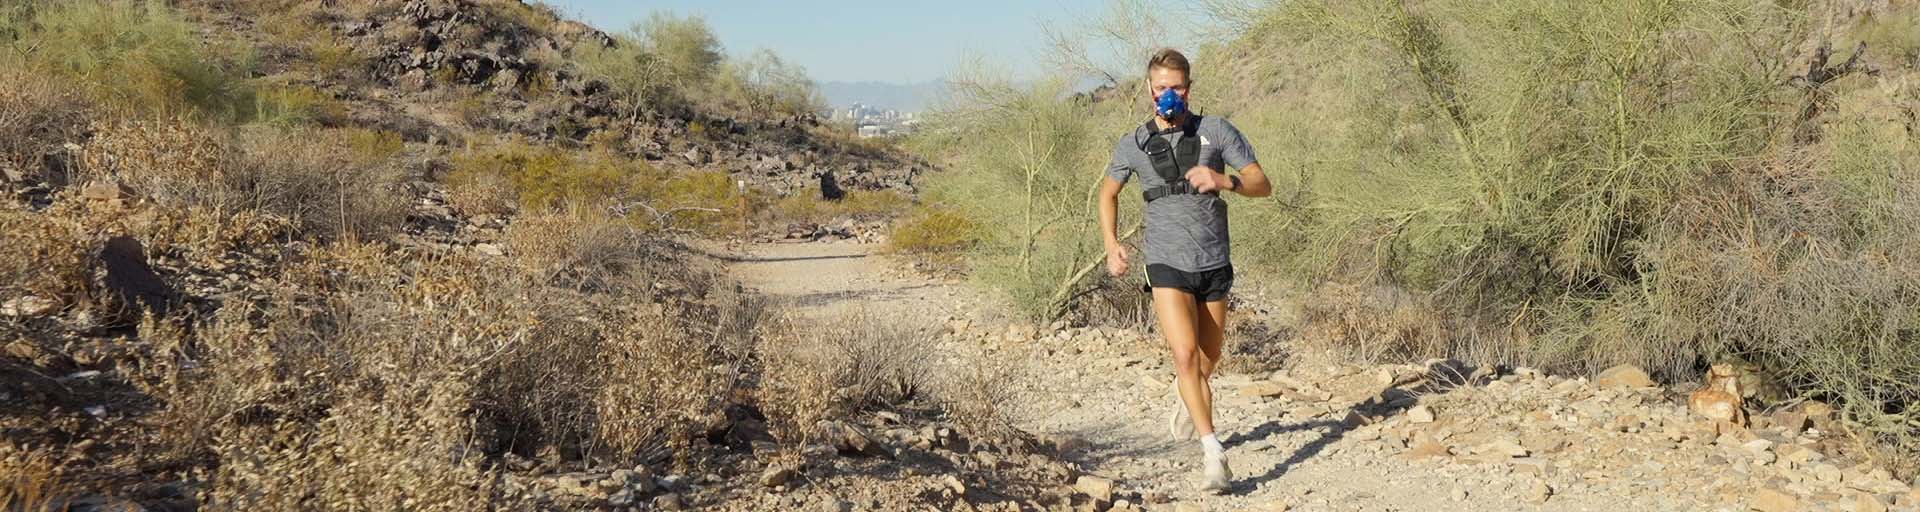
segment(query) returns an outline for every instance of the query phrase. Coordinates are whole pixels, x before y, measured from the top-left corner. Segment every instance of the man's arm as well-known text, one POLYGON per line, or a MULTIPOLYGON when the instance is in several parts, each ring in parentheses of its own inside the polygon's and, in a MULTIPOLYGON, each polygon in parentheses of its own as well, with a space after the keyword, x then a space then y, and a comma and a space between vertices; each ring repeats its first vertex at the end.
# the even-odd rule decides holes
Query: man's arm
POLYGON ((1242 182, 1240 187, 1236 192, 1242 196, 1255 198, 1268 197, 1272 191, 1271 183, 1265 175, 1260 164, 1256 162, 1241 168, 1239 172, 1242 182))
POLYGON ((1220 148, 1220 163, 1239 169, 1240 187, 1233 188, 1232 180, 1218 169, 1199 166, 1194 167, 1185 174, 1191 184, 1202 192, 1211 192, 1221 190, 1231 190, 1243 196, 1257 198, 1270 196, 1272 189, 1271 184, 1257 160, 1253 148, 1240 131, 1224 120, 1218 120, 1214 125, 1216 129, 1214 133, 1220 148))
MULTIPOLYGON (((1187 171, 1186 178, 1201 193, 1232 190, 1232 182, 1228 175, 1204 166, 1196 166, 1187 171)), ((1240 169, 1241 186, 1235 192, 1243 196, 1256 198, 1269 196, 1271 192, 1271 185, 1258 162, 1249 164, 1240 169)))
POLYGON ((1106 253, 1109 274, 1117 277, 1126 274, 1129 258, 1126 248, 1119 240, 1117 229, 1118 201, 1120 193, 1124 187, 1123 183, 1109 176, 1102 182, 1098 199, 1098 211, 1101 232, 1106 253))

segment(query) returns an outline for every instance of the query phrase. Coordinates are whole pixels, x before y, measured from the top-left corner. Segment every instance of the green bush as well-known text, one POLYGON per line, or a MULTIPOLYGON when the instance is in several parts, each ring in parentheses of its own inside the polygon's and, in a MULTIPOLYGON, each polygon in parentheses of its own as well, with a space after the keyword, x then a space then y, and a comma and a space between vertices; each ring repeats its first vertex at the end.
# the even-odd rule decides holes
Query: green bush
MULTIPOLYGON (((983 231, 969 258, 976 280, 1011 297, 1022 314, 1034 318, 1056 318, 1067 313, 1074 293, 1097 283, 1100 274, 1087 269, 1104 254, 1099 236, 1095 234, 1095 197, 1115 141, 1126 125, 1138 122, 1138 116, 1118 103, 1094 104, 1065 98, 1066 82, 1057 80, 1026 86, 991 81, 965 82, 957 89, 957 107, 935 114, 932 128, 917 135, 910 145, 931 158, 946 162, 951 171, 930 177, 926 190, 928 200, 949 206, 978 226, 1004 226, 983 231)), ((1129 204, 1126 214, 1137 220, 1138 206, 1129 204)))
POLYGON ((890 190, 865 191, 861 190, 847 191, 845 196, 837 200, 820 199, 817 189, 803 189, 778 199, 763 208, 772 222, 805 222, 817 224, 825 224, 847 219, 864 219, 889 218, 908 210, 911 204, 911 198, 898 192, 890 190))
POLYGON ((962 255, 976 244, 979 228, 970 218, 952 210, 933 206, 921 206, 913 209, 911 213, 893 223, 888 246, 889 251, 926 259, 930 263, 945 267, 958 267, 963 260, 962 255))
POLYGON ((576 65, 588 76, 603 80, 617 92, 636 102, 651 102, 670 90, 653 55, 647 51, 639 41, 629 35, 614 35, 615 46, 603 47, 593 44, 582 44, 574 49, 571 56, 576 65))
POLYGON ((728 58, 706 22, 697 16, 683 18, 657 11, 646 20, 633 26, 626 33, 613 34, 614 44, 608 48, 586 43, 573 49, 571 57, 585 75, 601 79, 620 94, 638 103, 678 106, 698 105, 713 111, 741 112, 762 117, 799 115, 824 110, 824 99, 803 68, 787 62, 769 50, 761 50, 742 58, 728 58))
POLYGON ((765 117, 798 115, 826 110, 825 100, 803 68, 786 62, 773 52, 762 49, 745 58, 726 62, 718 74, 718 82, 712 89, 724 99, 750 114, 765 117))
POLYGON ((314 124, 332 125, 340 122, 347 115, 346 108, 342 103, 326 92, 307 85, 290 84, 285 86, 266 87, 253 94, 252 121, 257 123, 285 127, 290 127, 314 124))
POLYGON ((198 114, 224 119, 244 118, 252 102, 244 80, 248 60, 242 52, 212 47, 202 42, 193 25, 180 17, 162 1, 93 0, 70 2, 28 2, 0 12, 5 15, 0 33, 11 37, 14 50, 0 56, 0 64, 29 68, 73 80, 109 106, 127 111, 173 115, 198 114))
POLYGON ((700 17, 680 18, 664 12, 655 12, 648 19, 629 28, 627 32, 613 35, 614 44, 608 48, 587 43, 574 50, 574 59, 585 73, 607 81, 615 89, 639 101, 653 101, 672 97, 669 92, 691 92, 710 83, 714 79, 724 57, 717 38, 700 17))
POLYGON ((695 16, 682 18, 666 12, 655 11, 647 20, 631 28, 632 35, 643 42, 648 53, 655 57, 663 78, 676 87, 686 88, 707 83, 715 74, 724 57, 719 40, 702 18, 695 16))
POLYGON ((594 205, 626 197, 631 194, 634 184, 629 171, 622 166, 645 167, 640 162, 618 162, 604 158, 584 157, 554 148, 511 143, 483 150, 469 151, 455 157, 448 181, 453 188, 468 187, 491 184, 508 186, 520 206, 537 210, 561 207, 571 203, 594 205))
POLYGON ((457 206, 472 213, 505 211, 517 206, 520 210, 541 211, 574 208, 613 209, 626 211, 636 229, 678 228, 713 234, 730 229, 737 214, 734 186, 727 173, 715 171, 671 171, 655 168, 643 162, 607 153, 584 153, 511 142, 487 149, 468 151, 456 156, 448 180, 457 206))
MULTIPOLYGON (((1236 263, 1253 272, 1290 277, 1318 293, 1303 331, 1380 358, 1452 357, 1580 372, 1632 362, 1670 379, 1694 379, 1705 363, 1733 359, 1755 362, 1803 396, 1839 400, 1865 431, 1909 441, 1920 391, 1920 262, 1908 248, 1920 242, 1913 183, 1920 183, 1920 149, 1914 142, 1912 9, 1893 9, 1829 31, 1810 20, 1850 19, 1826 3, 1786 4, 1725 0, 1578 2, 1531 0, 1489 6, 1468 2, 1283 2, 1247 10, 1222 25, 1241 29, 1196 54, 1196 104, 1203 113, 1231 118, 1256 146, 1277 193, 1270 200, 1232 200, 1236 263), (1881 70, 1817 82, 1805 79, 1811 49, 1831 42, 1830 69, 1849 61, 1859 40, 1869 43, 1862 63, 1881 70)), ((1071 280, 1088 290, 1103 278, 1073 272, 1099 255, 1091 208, 1083 202, 1114 138, 1141 120, 1133 93, 1089 107, 1055 91, 962 86, 959 106, 936 118, 919 151, 955 170, 934 180, 929 191, 983 226, 998 226, 976 250, 984 283, 1014 296, 1029 311, 1048 311, 1048 284, 1071 280), (1081 158, 1047 158, 1034 148, 1072 148, 1081 158)))

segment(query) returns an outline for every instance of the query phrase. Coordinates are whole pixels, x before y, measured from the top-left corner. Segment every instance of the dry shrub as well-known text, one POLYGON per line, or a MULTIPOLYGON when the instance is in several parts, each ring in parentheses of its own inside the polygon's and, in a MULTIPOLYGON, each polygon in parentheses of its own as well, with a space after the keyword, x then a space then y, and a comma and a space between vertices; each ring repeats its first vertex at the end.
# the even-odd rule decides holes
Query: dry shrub
MULTIPOLYGON (((69 88, 48 77, 17 71, 0 72, 0 169, 9 169, 29 178, 42 176, 45 154, 65 143, 78 141, 87 124, 87 104, 69 88)), ((0 177, 7 172, 0 170, 0 177)))
POLYGON ((199 496, 204 503, 218 509, 249 510, 333 510, 398 508, 407 510, 460 511, 512 508, 498 489, 498 475, 479 467, 479 458, 463 456, 461 445, 466 434, 459 414, 467 404, 446 400, 463 394, 456 390, 423 389, 405 393, 392 392, 377 400, 355 401, 339 404, 342 411, 315 424, 278 423, 260 437, 215 438, 221 462, 211 477, 211 487, 199 496))
POLYGON ((722 346, 731 344, 718 337, 708 338, 701 322, 690 325, 670 320, 702 313, 676 308, 640 314, 615 326, 595 363, 603 366, 607 381, 594 398, 593 410, 599 417, 596 435, 616 453, 633 454, 685 448, 689 432, 723 421, 722 400, 739 376, 738 363, 722 346))
POLYGON ((1023 368, 1018 361, 1002 358, 973 357, 948 358, 947 363, 927 373, 932 376, 928 384, 947 420, 976 438, 1014 447, 1012 441, 1021 434, 1008 414, 1019 401, 1020 397, 1012 383, 1018 378, 1023 368))
POLYGON ((628 161, 608 155, 580 155, 556 148, 511 142, 486 148, 470 149, 453 157, 453 169, 447 177, 448 186, 463 196, 490 199, 462 206, 468 208, 495 210, 490 200, 510 193, 516 204, 527 209, 542 210, 573 204, 597 205, 631 196, 635 181, 630 175, 646 167, 643 163, 628 161), (503 183, 508 184, 504 195, 499 186, 503 183))
MULTIPOLYGON (((1153 325, 1151 294, 1142 290, 1145 283, 1143 274, 1135 272, 1123 277, 1102 279, 1083 286, 1073 293, 1072 306, 1061 319, 1075 325, 1092 325, 1122 328, 1146 329, 1153 325)), ((1104 268, 1094 270, 1104 275, 1104 268)))
MULTIPOLYGON (((895 190, 853 190, 836 200, 821 199, 818 189, 803 189, 773 202, 768 208, 767 214, 776 222, 804 222, 823 224, 843 219, 866 219, 889 218, 907 212, 912 206, 912 198, 895 190)), ((945 220, 953 220, 949 214, 945 220)))
POLYGON ((845 420, 867 411, 899 408, 910 405, 931 407, 953 424, 977 439, 1011 445, 1018 432, 1007 413, 1018 398, 1011 383, 1023 368, 1018 361, 985 358, 939 349, 939 333, 913 324, 868 313, 832 320, 790 320, 769 328, 757 347, 763 365, 756 397, 776 436, 789 443, 803 443, 819 435, 822 420, 845 420))
POLYGON ((11 443, 0 444, 0 510, 24 512, 50 512, 67 509, 62 500, 69 498, 67 486, 62 480, 52 454, 42 451, 23 448, 11 443))
POLYGON ((833 322, 795 320, 763 338, 758 350, 764 365, 758 399, 777 435, 791 441, 813 437, 818 421, 848 417, 858 412, 898 405, 924 391, 933 362, 935 333, 871 314, 860 314, 833 322))
POLYGON ((252 182, 240 184, 240 188, 254 192, 249 207, 285 216, 303 232, 325 237, 375 237, 397 228, 409 212, 406 193, 402 188, 403 173, 397 161, 404 145, 397 134, 354 128, 336 129, 248 132, 242 141, 252 182))
POLYGON ((83 148, 79 180, 116 180, 161 203, 175 206, 208 205, 224 209, 237 209, 241 200, 235 193, 233 183, 241 181, 239 156, 229 143, 230 134, 182 120, 148 122, 122 120, 96 123, 92 128, 94 135, 83 148))
POLYGON ((1333 353, 1361 362, 1399 361, 1447 354, 1450 337, 1444 318, 1425 302, 1400 290, 1381 286, 1369 287, 1329 282, 1314 291, 1313 298, 1298 303, 1303 339, 1333 353))
POLYGON ((90 289, 92 238, 81 231, 78 225, 62 222, 37 214, 0 210, 0 295, 9 298, 32 295, 66 304, 85 302, 90 289))
POLYGON ((894 222, 888 243, 888 250, 921 259, 937 267, 951 269, 960 267, 965 253, 978 241, 978 226, 970 219, 952 210, 935 206, 922 206, 915 208, 905 217, 894 222))
POLYGON ((504 215, 516 212, 518 208, 518 196, 509 179, 504 175, 488 173, 476 173, 461 176, 457 179, 450 177, 446 193, 449 205, 458 211, 468 216, 489 215, 504 215))
MULTIPOLYGON (((429 265, 415 273, 382 269, 383 248, 364 246, 334 248, 293 273, 331 284, 341 291, 327 298, 284 290, 265 304, 228 303, 207 324, 149 321, 141 335, 147 355, 133 375, 166 406, 148 418, 166 453, 183 460, 215 459, 203 499, 217 507, 277 509, 356 508, 404 503, 441 510, 471 510, 493 500, 489 475, 477 468, 489 450, 503 449, 494 428, 499 417, 542 411, 526 401, 554 396, 491 396, 488 391, 530 389, 501 381, 519 375, 514 365, 537 364, 568 378, 587 349, 554 346, 573 340, 542 332, 535 305, 517 299, 515 290, 471 272, 481 262, 453 261, 429 265)), ((577 382, 555 377, 543 389, 577 392, 577 382)), ((556 418, 512 416, 535 428, 556 418)))
POLYGON ((198 28, 165 2, 126 0, 98 0, 63 2, 37 0, 11 3, 7 12, 0 12, 0 31, 18 38, 14 47, 33 50, 0 54, 0 62, 10 67, 56 76, 99 101, 102 106, 116 111, 140 114, 187 115, 217 119, 243 119, 251 100, 245 83, 246 61, 237 50, 208 44, 198 32, 198 28))
POLYGON ((689 440, 723 419, 721 402, 740 374, 758 327, 760 307, 740 292, 705 285, 710 276, 606 218, 555 215, 528 221, 565 236, 546 240, 557 248, 525 263, 455 255, 395 265, 391 246, 345 242, 326 245, 291 264, 265 300, 227 302, 213 317, 197 322, 179 317, 146 321, 136 345, 144 356, 124 371, 165 406, 148 418, 163 453, 176 460, 212 460, 205 500, 222 507, 276 509, 359 508, 397 503, 448 511, 498 507, 506 497, 488 468, 508 454, 560 463, 685 453, 689 440), (600 261, 592 284, 552 273, 585 253, 600 261), (636 278, 649 265, 678 269, 672 282, 636 278))
POLYGON ((659 248, 647 242, 643 235, 630 227, 578 209, 518 217, 505 235, 507 247, 530 273, 553 285, 589 291, 641 287, 647 280, 645 260, 654 257, 659 248))
POLYGON ((178 120, 162 122, 133 121, 101 124, 83 151, 83 178, 118 181, 164 205, 175 207, 204 207, 222 211, 256 210, 289 220, 298 232, 324 237, 372 236, 389 231, 405 219, 406 203, 395 158, 403 147, 396 135, 357 129, 284 131, 250 131, 239 135, 178 120))

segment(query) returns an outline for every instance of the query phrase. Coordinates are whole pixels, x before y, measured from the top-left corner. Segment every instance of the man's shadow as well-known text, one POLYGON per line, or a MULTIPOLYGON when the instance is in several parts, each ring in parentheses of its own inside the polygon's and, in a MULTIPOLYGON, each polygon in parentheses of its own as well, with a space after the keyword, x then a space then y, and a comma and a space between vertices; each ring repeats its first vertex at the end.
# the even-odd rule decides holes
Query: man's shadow
POLYGON ((1415 404, 1418 395, 1440 392, 1456 387, 1459 383, 1437 380, 1413 389, 1391 388, 1350 407, 1336 419, 1319 419, 1289 423, 1282 420, 1271 421, 1225 441, 1223 445, 1229 448, 1267 439, 1274 436, 1306 430, 1319 430, 1319 436, 1302 446, 1286 459, 1262 475, 1236 481, 1228 493, 1234 495, 1247 495, 1285 474, 1296 465, 1317 455, 1327 446, 1344 438, 1346 434, 1366 424, 1374 423, 1396 415, 1415 404), (1368 418, 1363 423, 1359 418, 1368 418))

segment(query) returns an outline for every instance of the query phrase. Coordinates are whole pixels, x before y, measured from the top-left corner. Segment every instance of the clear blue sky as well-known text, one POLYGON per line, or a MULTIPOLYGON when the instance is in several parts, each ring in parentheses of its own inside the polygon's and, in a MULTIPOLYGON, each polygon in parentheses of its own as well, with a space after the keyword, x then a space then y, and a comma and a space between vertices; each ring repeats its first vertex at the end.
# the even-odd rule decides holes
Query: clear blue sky
POLYGON ((1041 20, 1072 22, 1075 18, 1104 12, 1104 0, 976 0, 961 2, 853 0, 819 1, 741 0, 544 0, 567 16, 608 31, 621 31, 657 10, 703 17, 731 54, 740 55, 765 47, 802 66, 817 81, 845 81, 922 82, 946 77, 965 57, 1007 58, 1005 67, 1023 79, 1038 74, 1038 51, 1044 43, 1038 28, 1041 20))

